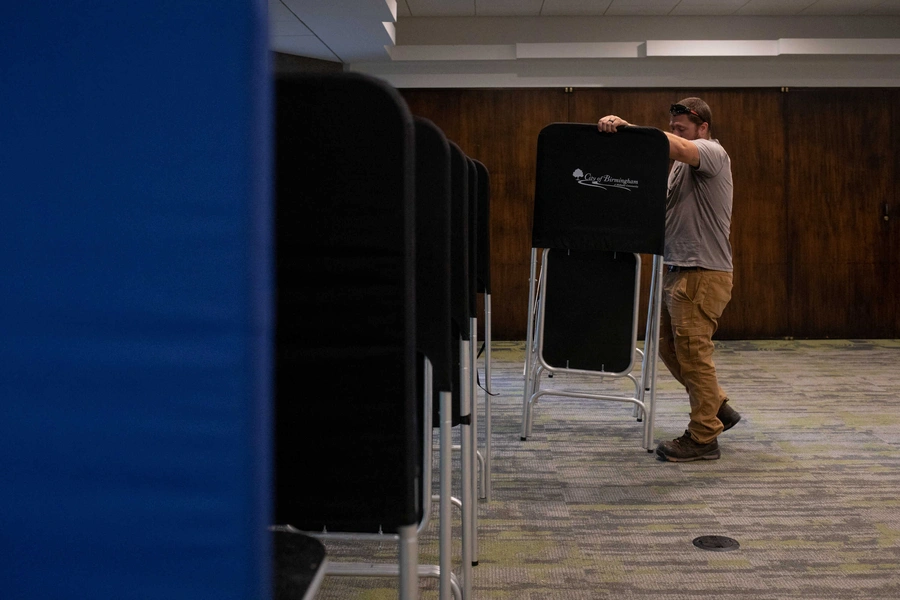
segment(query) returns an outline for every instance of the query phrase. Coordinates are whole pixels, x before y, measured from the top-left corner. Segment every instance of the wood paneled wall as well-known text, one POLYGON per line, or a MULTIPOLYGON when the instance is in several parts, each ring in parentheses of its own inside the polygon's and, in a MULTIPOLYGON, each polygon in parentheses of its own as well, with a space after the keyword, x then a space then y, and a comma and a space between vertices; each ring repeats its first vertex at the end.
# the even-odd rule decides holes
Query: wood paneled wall
MULTIPOLYGON (((890 271, 893 281, 893 285, 889 290, 889 298, 895 305, 900 303, 900 138, 895 132, 900 132, 900 90, 892 90, 889 100, 891 111, 891 131, 896 134, 891 136, 892 146, 894 185, 888 197, 884 199, 884 205, 889 210, 889 215, 883 215, 891 241, 890 260, 890 271)), ((895 307, 893 337, 900 337, 900 307, 895 307)))
POLYGON ((883 207, 897 191, 897 181, 893 169, 894 162, 890 99, 897 96, 885 90, 799 90, 786 95, 786 128, 789 145, 788 187, 790 191, 789 234, 792 244, 792 290, 790 302, 793 329, 800 337, 845 337, 880 338, 896 336, 895 317, 897 297, 891 293, 897 275, 895 258, 892 269, 890 221, 883 221, 883 207))
MULTIPOLYGON (((899 90, 777 89, 670 90, 542 89, 466 90, 451 89, 401 90, 413 113, 433 121, 470 156, 484 163, 491 175, 492 331, 495 340, 522 340, 525 336, 537 135, 546 124, 563 121, 593 123, 604 114, 617 114, 636 124, 668 128, 668 106, 684 97, 698 96, 709 102, 713 112, 712 133, 731 155, 735 186, 732 233, 735 267, 734 297, 721 320, 718 339, 900 337, 900 311, 895 307, 900 289, 900 261, 898 176, 900 169, 899 144, 891 133, 900 125, 899 90), (889 220, 882 217, 887 204, 889 220)), ((649 256, 645 256, 644 286, 649 286, 649 256)), ((641 332, 646 315, 646 299, 641 308, 641 332)))

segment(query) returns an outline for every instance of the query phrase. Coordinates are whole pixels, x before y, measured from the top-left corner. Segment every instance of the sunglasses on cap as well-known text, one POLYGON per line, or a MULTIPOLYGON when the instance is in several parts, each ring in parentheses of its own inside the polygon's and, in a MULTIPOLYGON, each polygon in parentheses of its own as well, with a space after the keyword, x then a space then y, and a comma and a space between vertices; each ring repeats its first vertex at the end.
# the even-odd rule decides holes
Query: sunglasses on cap
POLYGON ((682 104, 671 104, 669 113, 673 116, 676 116, 684 114, 688 114, 696 116, 702 120, 706 121, 695 111, 682 104))

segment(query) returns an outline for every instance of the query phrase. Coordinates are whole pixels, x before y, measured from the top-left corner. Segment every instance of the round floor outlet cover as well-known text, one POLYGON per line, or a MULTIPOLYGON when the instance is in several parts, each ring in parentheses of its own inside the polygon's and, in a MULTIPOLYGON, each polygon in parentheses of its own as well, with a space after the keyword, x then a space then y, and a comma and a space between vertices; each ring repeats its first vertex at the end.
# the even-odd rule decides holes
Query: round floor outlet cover
POLYGON ((739 543, 735 540, 729 537, 713 535, 699 536, 693 540, 693 544, 697 547, 701 549, 713 551, 731 551, 739 548, 739 543))

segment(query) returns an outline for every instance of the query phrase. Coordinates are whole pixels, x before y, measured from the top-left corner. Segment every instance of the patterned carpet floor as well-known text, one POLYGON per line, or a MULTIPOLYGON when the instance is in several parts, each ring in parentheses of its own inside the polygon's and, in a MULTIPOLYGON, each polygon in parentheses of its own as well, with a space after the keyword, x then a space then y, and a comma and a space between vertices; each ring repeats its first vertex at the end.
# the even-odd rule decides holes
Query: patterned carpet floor
MULTIPOLYGON (((533 431, 527 441, 521 441, 523 343, 495 342, 492 347, 492 452, 491 499, 479 502, 477 560, 472 579, 473 598, 543 600, 654 600, 700 598, 735 599, 900 599, 900 340, 829 340, 821 341, 717 341, 716 360, 720 381, 744 419, 720 438, 721 460, 666 464, 641 447, 641 429, 629 404, 546 396, 535 406, 533 431), (732 537, 740 547, 726 552, 698 549, 691 541, 705 535, 732 537)), ((654 442, 680 436, 688 422, 687 395, 660 364, 654 442)), ((381 600, 398 597, 396 579, 326 576, 316 598, 381 600)), ((347 544, 328 544, 329 560, 396 561, 396 544, 347 544)), ((420 538, 420 564, 437 564, 437 515, 420 538)), ((619 382, 557 375, 551 387, 567 384, 597 390, 626 390, 619 382)), ((420 579, 420 597, 438 598, 435 579, 420 579)), ((454 571, 459 574, 459 514, 454 511, 454 571)))

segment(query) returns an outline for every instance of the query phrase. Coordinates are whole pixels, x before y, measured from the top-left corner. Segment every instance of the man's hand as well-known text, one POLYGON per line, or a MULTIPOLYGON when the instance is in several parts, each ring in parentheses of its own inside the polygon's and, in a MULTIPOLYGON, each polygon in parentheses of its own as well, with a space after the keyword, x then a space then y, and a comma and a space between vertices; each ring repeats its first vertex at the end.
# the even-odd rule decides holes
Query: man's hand
POLYGON ((608 115, 601 118, 598 122, 598 130, 602 132, 615 133, 618 127, 627 126, 631 124, 616 115, 608 115))

